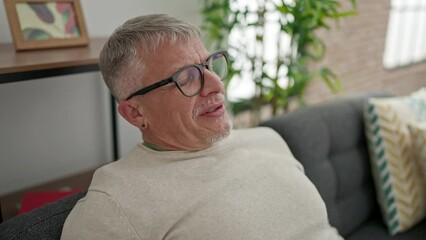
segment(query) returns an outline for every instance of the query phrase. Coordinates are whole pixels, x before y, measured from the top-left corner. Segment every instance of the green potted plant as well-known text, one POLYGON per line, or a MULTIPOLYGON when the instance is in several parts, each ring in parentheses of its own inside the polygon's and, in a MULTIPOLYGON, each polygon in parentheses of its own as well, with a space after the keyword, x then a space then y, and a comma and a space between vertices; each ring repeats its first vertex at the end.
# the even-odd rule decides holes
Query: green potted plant
POLYGON ((336 0, 263 0, 249 1, 235 0, 205 0, 202 7, 203 23, 202 28, 206 36, 205 42, 211 49, 228 49, 231 56, 231 63, 232 69, 226 83, 227 88, 235 81, 240 81, 245 78, 250 78, 254 87, 254 94, 247 99, 231 102, 234 115, 243 109, 250 108, 253 114, 251 125, 256 125, 260 120, 260 110, 266 103, 271 106, 272 116, 281 111, 287 111, 291 102, 296 101, 300 104, 304 104, 303 96, 306 88, 310 82, 316 79, 322 79, 333 92, 341 91, 343 88, 339 79, 328 66, 324 66, 316 70, 311 67, 312 63, 319 61, 323 58, 326 49, 324 43, 316 34, 318 29, 329 29, 328 19, 337 19, 355 14, 356 0, 349 0, 353 9, 346 11, 340 11, 342 5, 336 0), (275 28, 275 32, 270 30, 275 28))

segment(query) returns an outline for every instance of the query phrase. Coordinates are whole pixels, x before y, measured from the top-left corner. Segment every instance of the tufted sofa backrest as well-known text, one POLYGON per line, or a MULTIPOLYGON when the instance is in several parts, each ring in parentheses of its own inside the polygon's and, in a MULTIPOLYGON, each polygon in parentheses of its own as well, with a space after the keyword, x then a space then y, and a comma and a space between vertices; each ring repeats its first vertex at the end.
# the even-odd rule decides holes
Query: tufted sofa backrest
POLYGON ((376 96, 390 96, 381 92, 371 92, 355 96, 342 98, 326 103, 303 108, 272 119, 260 125, 271 127, 283 137, 294 155, 304 167, 306 174, 316 187, 325 202, 329 216, 330 224, 337 228, 341 236, 347 236, 375 214, 377 208, 373 181, 371 175, 367 146, 364 134, 363 109, 369 97, 376 96))

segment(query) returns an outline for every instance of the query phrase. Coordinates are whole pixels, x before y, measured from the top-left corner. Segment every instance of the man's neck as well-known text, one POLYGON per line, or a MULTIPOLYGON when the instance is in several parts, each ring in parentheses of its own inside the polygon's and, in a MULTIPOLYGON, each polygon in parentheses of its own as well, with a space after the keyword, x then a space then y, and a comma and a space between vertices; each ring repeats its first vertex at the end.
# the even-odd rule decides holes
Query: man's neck
POLYGON ((153 150, 158 151, 173 151, 171 150, 167 150, 159 147, 154 144, 149 143, 145 141, 144 140, 143 145, 153 150))

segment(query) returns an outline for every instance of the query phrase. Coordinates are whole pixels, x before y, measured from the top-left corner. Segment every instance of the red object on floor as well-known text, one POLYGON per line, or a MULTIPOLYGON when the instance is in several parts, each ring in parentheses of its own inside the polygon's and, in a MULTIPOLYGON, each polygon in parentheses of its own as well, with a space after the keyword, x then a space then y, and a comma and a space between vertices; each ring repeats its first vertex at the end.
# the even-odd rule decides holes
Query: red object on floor
POLYGON ((73 194, 74 194, 81 191, 76 189, 75 190, 65 191, 56 191, 34 192, 29 192, 25 193, 22 199, 20 208, 18 212, 18 215, 30 211, 34 209, 55 201, 73 194))

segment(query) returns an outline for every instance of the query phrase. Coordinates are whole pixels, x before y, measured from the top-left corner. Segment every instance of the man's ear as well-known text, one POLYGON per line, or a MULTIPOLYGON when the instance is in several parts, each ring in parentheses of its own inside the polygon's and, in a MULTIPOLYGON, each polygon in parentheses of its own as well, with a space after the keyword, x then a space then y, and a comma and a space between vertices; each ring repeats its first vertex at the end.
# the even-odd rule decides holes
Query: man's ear
POLYGON ((143 124, 145 123, 145 119, 143 113, 139 110, 140 108, 139 103, 133 100, 126 100, 128 101, 123 101, 119 103, 118 107, 118 111, 123 118, 136 127, 140 129, 143 124))

